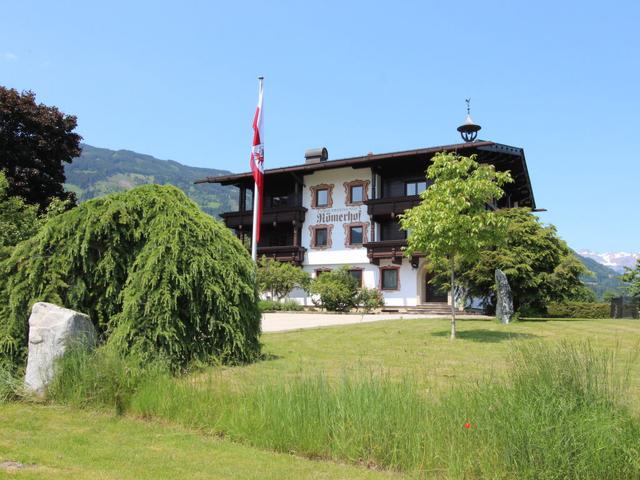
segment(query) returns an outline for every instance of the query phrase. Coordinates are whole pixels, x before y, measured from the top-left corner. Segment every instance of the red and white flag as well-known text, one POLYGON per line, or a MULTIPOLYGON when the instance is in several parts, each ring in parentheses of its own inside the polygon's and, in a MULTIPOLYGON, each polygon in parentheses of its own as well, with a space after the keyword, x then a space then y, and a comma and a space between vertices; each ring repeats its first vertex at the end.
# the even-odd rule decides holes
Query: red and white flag
POLYGON ((259 86, 259 98, 253 122, 253 128, 254 132, 250 160, 250 165, 255 184, 254 199, 254 214, 253 218, 254 226, 254 237, 253 241, 256 246, 260 237, 260 225, 262 214, 264 171, 263 165, 264 161, 263 128, 263 80, 261 76, 259 86))

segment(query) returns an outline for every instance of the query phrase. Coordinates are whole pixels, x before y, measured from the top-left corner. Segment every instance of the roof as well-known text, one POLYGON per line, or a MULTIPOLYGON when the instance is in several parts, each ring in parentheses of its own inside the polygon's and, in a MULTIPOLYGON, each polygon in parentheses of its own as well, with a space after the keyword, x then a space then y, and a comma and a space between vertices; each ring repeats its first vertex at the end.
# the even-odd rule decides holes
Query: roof
MULTIPOLYGON (((462 152, 486 151, 520 157, 522 170, 525 177, 527 186, 531 194, 532 205, 535 205, 523 149, 490 141, 478 140, 479 141, 430 147, 418 149, 368 155, 311 163, 306 163, 285 167, 268 169, 264 172, 266 176, 281 174, 306 174, 321 170, 346 167, 350 166, 354 168, 364 168, 371 165, 388 160, 403 157, 413 157, 425 155, 430 156, 439 152, 462 152)), ((252 172, 244 172, 244 173, 207 177, 195 181, 196 184, 207 183, 219 183, 225 185, 242 183, 252 178, 252 172)))
MULTIPOLYGON (((348 166, 365 166, 369 163, 392 158, 428 154, 444 151, 460 151, 485 147, 495 146, 517 155, 522 154, 522 149, 508 146, 489 141, 479 141, 475 142, 447 145, 379 154, 370 154, 363 156, 345 158, 309 164, 305 163, 292 166, 269 169, 265 170, 265 175, 284 173, 306 173, 318 170, 337 168, 348 166)), ((230 184, 235 182, 252 176, 252 172, 244 172, 244 173, 207 177, 195 181, 196 184, 207 183, 213 183, 230 184)))

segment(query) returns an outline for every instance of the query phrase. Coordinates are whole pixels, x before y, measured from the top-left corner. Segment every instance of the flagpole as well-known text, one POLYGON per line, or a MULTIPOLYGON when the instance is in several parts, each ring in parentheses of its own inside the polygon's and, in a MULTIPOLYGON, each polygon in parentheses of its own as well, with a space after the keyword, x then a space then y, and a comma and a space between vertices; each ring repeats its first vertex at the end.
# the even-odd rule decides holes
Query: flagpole
MULTIPOLYGON (((259 190, 257 182, 254 180, 253 207, 252 237, 251 238, 252 243, 251 250, 251 256, 254 262, 257 262, 257 244, 256 240, 258 224, 260 220, 258 217, 259 195, 263 195, 259 190)), ((258 77, 259 81, 259 92, 262 92, 263 84, 264 77, 258 77)))
POLYGON ((257 232, 257 222, 260 220, 257 218, 258 214, 258 195, 260 194, 257 183, 254 180, 253 208, 252 240, 251 255, 254 262, 258 261, 257 260, 257 242, 255 241, 257 232))

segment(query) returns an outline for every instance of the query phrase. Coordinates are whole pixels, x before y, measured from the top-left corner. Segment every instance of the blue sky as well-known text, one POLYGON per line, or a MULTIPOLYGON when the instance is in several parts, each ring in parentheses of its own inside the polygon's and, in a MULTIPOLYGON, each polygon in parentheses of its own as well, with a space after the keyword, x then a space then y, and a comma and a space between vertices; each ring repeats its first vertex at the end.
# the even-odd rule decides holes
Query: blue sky
POLYGON ((479 137, 525 148, 538 206, 549 209, 540 218, 555 225, 572 247, 605 251, 640 251, 640 223, 638 219, 640 159, 634 144, 640 119, 640 42, 638 34, 640 2, 509 2, 505 1, 409 2, 143 2, 33 1, 3 2, 0 23, 0 85, 36 91, 38 100, 78 116, 79 132, 88 144, 116 149, 124 148, 193 165, 239 171, 247 170, 258 75, 265 75, 265 159, 268 168, 302 162, 304 149, 326 145, 332 158, 448 144, 459 140, 455 129, 464 118, 464 99, 471 96, 473 118, 484 127, 479 137))

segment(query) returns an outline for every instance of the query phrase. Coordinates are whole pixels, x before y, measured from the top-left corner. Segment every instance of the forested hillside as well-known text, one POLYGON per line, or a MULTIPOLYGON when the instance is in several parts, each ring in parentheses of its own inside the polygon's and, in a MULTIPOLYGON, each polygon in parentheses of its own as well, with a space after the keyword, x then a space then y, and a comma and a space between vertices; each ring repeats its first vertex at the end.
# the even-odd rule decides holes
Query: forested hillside
POLYGON ((223 211, 232 210, 237 207, 236 190, 232 187, 208 184, 194 185, 192 181, 203 177, 230 173, 229 171, 186 166, 172 160, 161 160, 149 155, 142 154, 127 150, 113 150, 82 144, 82 155, 65 167, 66 180, 65 187, 69 190, 75 192, 79 202, 107 194, 132 188, 139 185, 152 183, 173 185, 181 189, 206 212, 214 216, 223 211))
POLYGON ((620 274, 611 268, 603 265, 592 259, 580 255, 576 253, 576 257, 593 273, 593 276, 584 276, 582 280, 596 294, 597 298, 601 300, 605 292, 611 292, 622 293, 622 288, 624 287, 624 283, 620 280, 620 274))

